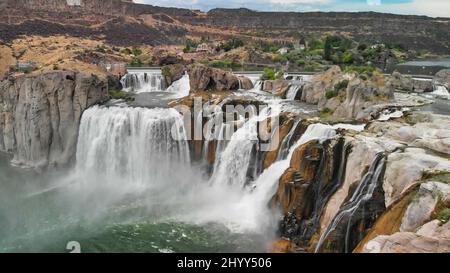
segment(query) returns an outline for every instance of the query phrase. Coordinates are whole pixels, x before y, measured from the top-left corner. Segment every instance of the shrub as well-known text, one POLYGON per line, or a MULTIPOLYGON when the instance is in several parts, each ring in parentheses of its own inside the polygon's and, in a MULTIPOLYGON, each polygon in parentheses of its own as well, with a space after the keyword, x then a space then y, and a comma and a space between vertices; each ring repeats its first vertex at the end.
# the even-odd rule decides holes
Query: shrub
POLYGON ((278 72, 278 73, 274 70, 270 68, 264 68, 263 75, 261 77, 262 80, 275 80, 283 77, 283 73, 282 72, 278 72))
POLYGON ((131 55, 132 53, 132 51, 128 48, 123 48, 125 49, 121 49, 120 52, 120 53, 128 55, 131 55))
POLYGON ((339 93, 335 90, 333 90, 329 89, 331 90, 326 90, 325 96, 327 99, 331 99, 337 96, 338 94, 339 93))
POLYGON ((348 51, 346 51, 342 56, 342 63, 349 64, 353 63, 354 59, 352 52, 348 51))
POLYGON ((340 82, 335 85, 334 88, 335 91, 338 92, 342 90, 347 88, 349 83, 349 80, 344 80, 340 82))
POLYGON ((446 223, 447 222, 450 220, 450 208, 446 208, 442 210, 437 214, 436 219, 440 220, 441 221, 446 223))

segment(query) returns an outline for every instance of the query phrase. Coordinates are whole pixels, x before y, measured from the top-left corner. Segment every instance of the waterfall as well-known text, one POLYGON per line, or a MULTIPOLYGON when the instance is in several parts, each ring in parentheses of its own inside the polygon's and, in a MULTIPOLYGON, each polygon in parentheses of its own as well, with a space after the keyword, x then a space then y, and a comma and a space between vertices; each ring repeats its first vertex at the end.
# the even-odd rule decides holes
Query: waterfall
POLYGON ((321 235, 315 250, 316 254, 320 250, 324 242, 329 236, 334 231, 344 218, 350 219, 347 224, 345 239, 345 252, 349 252, 348 244, 351 220, 357 210, 363 206, 367 202, 371 200, 376 189, 384 172, 386 159, 383 153, 376 154, 376 156, 368 171, 364 176, 349 201, 343 204, 341 208, 325 231, 321 235))
MULTIPOLYGON (((246 185, 248 181, 247 175, 252 159, 252 152, 258 144, 258 123, 267 118, 277 116, 280 111, 279 105, 271 105, 271 106, 264 108, 259 115, 255 115, 248 120, 247 122, 232 135, 226 147, 219 155, 216 161, 213 174, 211 178, 212 183, 225 183, 231 185, 238 185, 242 187, 246 185)), ((226 125, 221 129, 222 133, 226 133, 228 128, 226 125)))
POLYGON ((142 71, 130 72, 122 77, 121 81, 124 91, 129 92, 139 93, 146 92, 155 92, 162 91, 166 90, 165 81, 160 70, 150 70, 148 71, 142 71))
POLYGON ((438 97, 446 98, 450 98, 450 94, 446 87, 441 85, 435 85, 434 87, 434 91, 430 94, 432 94, 438 97))
POLYGON ((189 151, 182 117, 175 109, 157 109, 106 107, 95 106, 85 111, 81 121, 77 151, 77 170, 82 173, 89 172, 102 177, 113 178, 120 178, 133 184, 145 184, 159 178, 163 178, 179 165, 185 165, 189 163, 189 151))
POLYGON ((280 146, 277 158, 277 161, 285 159, 288 156, 290 147, 292 146, 293 138, 296 132, 298 127, 301 123, 302 120, 300 119, 295 122, 287 136, 284 138, 280 146))
POLYGON ((296 98, 299 91, 301 87, 302 86, 295 85, 291 85, 289 89, 286 94, 286 99, 289 100, 295 100, 295 98, 296 98))

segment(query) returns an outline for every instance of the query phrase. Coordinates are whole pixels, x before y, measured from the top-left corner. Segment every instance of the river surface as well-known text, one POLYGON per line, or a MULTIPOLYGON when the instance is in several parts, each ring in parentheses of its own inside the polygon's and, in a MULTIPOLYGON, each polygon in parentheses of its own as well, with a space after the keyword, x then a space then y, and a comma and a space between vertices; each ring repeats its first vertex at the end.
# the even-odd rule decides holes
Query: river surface
POLYGON ((63 181, 68 172, 38 174, 33 171, 14 168, 9 165, 10 156, 0 153, 0 171, 2 175, 0 181, 0 236, 0 252, 70 252, 65 248, 68 242, 75 241, 80 243, 82 252, 255 252, 262 252, 265 248, 265 241, 260 234, 233 232, 219 223, 214 223, 197 225, 174 219, 165 219, 154 213, 146 214, 145 198, 138 194, 131 194, 120 198, 100 209, 106 202, 101 198, 102 193, 96 190, 78 195, 75 189, 63 186, 51 189, 55 181, 63 181))

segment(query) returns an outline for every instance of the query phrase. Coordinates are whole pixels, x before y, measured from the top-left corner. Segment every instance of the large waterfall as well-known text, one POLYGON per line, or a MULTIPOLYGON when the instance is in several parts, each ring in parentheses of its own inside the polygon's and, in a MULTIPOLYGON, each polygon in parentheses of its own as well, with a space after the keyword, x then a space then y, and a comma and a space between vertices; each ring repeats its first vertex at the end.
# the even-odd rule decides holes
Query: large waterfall
POLYGON ((128 183, 143 184, 166 177, 177 165, 189 163, 189 152, 185 134, 183 121, 180 114, 175 109, 148 109, 140 108, 100 107, 96 106, 86 111, 83 115, 80 128, 77 155, 77 167, 80 172, 93 172, 102 176, 126 179, 128 183))

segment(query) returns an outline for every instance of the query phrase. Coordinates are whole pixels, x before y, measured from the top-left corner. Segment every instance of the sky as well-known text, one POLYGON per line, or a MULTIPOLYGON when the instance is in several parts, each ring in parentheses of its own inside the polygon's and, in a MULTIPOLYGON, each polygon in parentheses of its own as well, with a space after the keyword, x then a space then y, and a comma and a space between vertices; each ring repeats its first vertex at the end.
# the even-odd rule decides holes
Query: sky
POLYGON ((265 11, 370 11, 385 12, 399 14, 425 15, 433 17, 450 17, 450 0, 135 0, 135 2, 149 4, 159 6, 188 8, 193 9, 199 9, 205 11, 215 8, 238 8, 243 7, 256 10, 265 11))

